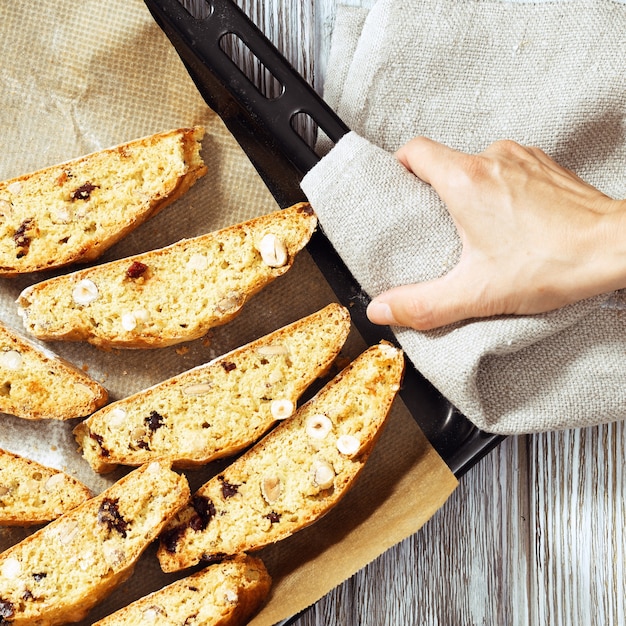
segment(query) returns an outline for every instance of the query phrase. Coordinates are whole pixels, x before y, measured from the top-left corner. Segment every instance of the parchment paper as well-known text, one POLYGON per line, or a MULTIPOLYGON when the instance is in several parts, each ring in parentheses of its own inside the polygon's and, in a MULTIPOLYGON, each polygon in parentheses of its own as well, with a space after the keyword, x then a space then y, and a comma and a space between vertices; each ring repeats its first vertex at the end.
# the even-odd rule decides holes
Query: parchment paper
MULTIPOLYGON (((231 135, 199 96, 174 50, 139 0, 83 0, 45 0, 35 4, 2 2, 0 49, 0 179, 5 179, 158 131, 201 123, 207 130, 202 153, 210 172, 177 202, 107 252, 102 261, 118 258, 210 231, 278 208, 231 135)), ((422 435, 402 403, 396 402, 387 428, 356 487, 335 510, 318 523, 282 543, 261 551, 275 582, 271 600, 253 624, 268 625, 299 612, 390 547, 418 530, 445 501, 457 484, 454 477, 422 435)), ((316 310, 336 298, 306 252, 301 254, 291 271, 253 299, 238 319, 195 342, 155 351, 100 351, 86 344, 50 343, 47 347, 80 366, 106 386, 113 401, 201 363, 316 310)), ((124 469, 104 477, 94 474, 77 452, 71 432, 78 422, 31 422, 0 414, 0 446, 75 475, 97 493, 125 473, 124 469)), ((179 577, 160 573, 153 546, 143 556, 132 579, 81 622, 84 626, 179 577)), ((0 279, 0 320, 22 332, 15 306, 15 299, 24 287, 51 275, 0 279)), ((186 473, 193 490, 223 466, 223 462, 186 473)), ((0 551, 28 535, 30 530, 0 528, 0 551)), ((366 346, 355 331, 347 342, 344 356, 354 357, 366 346)))

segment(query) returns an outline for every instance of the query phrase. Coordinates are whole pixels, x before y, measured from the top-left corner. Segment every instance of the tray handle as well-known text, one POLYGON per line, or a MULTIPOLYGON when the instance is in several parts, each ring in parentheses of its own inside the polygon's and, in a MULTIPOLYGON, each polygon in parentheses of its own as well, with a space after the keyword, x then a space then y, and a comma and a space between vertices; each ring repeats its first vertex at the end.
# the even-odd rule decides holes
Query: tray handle
POLYGON ((237 139, 282 208, 305 198, 298 186, 302 177, 319 161, 319 157, 296 129, 296 118, 304 114, 335 143, 350 130, 239 7, 229 0, 200 0, 202 11, 193 13, 178 0, 145 0, 155 20, 173 43, 203 98, 220 116, 237 139), (280 86, 277 97, 268 97, 250 80, 225 49, 228 36, 233 36, 247 48, 280 86))

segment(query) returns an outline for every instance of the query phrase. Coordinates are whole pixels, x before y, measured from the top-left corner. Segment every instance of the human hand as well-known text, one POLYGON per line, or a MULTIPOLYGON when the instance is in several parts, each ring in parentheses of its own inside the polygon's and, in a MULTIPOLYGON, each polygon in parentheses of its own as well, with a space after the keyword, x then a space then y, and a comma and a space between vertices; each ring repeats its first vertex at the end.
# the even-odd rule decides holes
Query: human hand
POLYGON ((548 311, 579 300, 626 286, 626 202, 613 200, 556 163, 539 149, 524 147, 512 141, 498 141, 478 155, 465 154, 423 137, 417 137, 399 149, 396 156, 405 167, 434 188, 447 206, 461 239, 462 251, 459 262, 449 273, 432 281, 396 287, 374 298, 368 308, 368 316, 374 323, 400 325, 426 330, 471 318, 507 314, 534 314, 548 311))

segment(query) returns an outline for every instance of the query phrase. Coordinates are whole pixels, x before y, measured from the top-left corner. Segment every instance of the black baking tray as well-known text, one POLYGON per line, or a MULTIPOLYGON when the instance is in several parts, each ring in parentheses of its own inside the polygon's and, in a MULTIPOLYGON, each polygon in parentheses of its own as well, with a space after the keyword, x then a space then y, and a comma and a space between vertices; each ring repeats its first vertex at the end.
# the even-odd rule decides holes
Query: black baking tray
MULTIPOLYGON (((204 100, 220 117, 241 146, 281 208, 306 199, 300 185, 302 177, 321 159, 296 122, 305 116, 334 143, 349 131, 348 127, 324 101, 236 4, 230 0, 144 0, 155 20, 172 43, 204 100), (262 91, 240 66, 233 52, 233 40, 239 49, 252 56, 277 88, 273 94, 262 91)), ((433 387, 408 360, 400 396, 425 435, 455 475, 461 476, 501 442, 502 437, 484 432, 477 428, 433 387)), ((324 234, 322 229, 318 229, 307 246, 308 251, 342 304, 349 308, 355 326, 366 342, 373 344, 383 339, 399 344, 390 329, 370 323, 365 312, 369 300, 324 234)))
MULTIPOLYGON (((243 149, 281 208, 306 199, 300 185, 302 177, 321 159, 296 123, 303 116, 335 143, 350 130, 344 123, 235 3, 230 0, 144 0, 153 17, 172 43, 204 100, 220 117, 243 149), (236 57, 234 48, 252 56, 275 87, 275 92, 262 91, 236 57)), ((422 431, 454 474, 459 478, 504 439, 478 429, 431 385, 408 359, 400 396, 422 431)), ((369 300, 321 229, 318 229, 306 248, 341 303, 349 308, 354 325, 368 344, 385 339, 397 345, 397 340, 389 328, 373 325, 365 314, 369 300)), ((277 626, 286 626, 296 621, 297 615, 277 626)))

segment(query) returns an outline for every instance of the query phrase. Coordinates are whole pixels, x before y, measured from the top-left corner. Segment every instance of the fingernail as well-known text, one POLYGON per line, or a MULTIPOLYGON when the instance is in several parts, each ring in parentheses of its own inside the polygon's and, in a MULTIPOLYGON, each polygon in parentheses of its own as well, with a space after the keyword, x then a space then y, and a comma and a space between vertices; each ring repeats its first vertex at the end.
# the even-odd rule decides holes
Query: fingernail
POLYGON ((390 325, 397 324, 390 307, 387 303, 375 300, 372 300, 367 308, 367 314, 371 321, 378 324, 385 324, 390 325))

